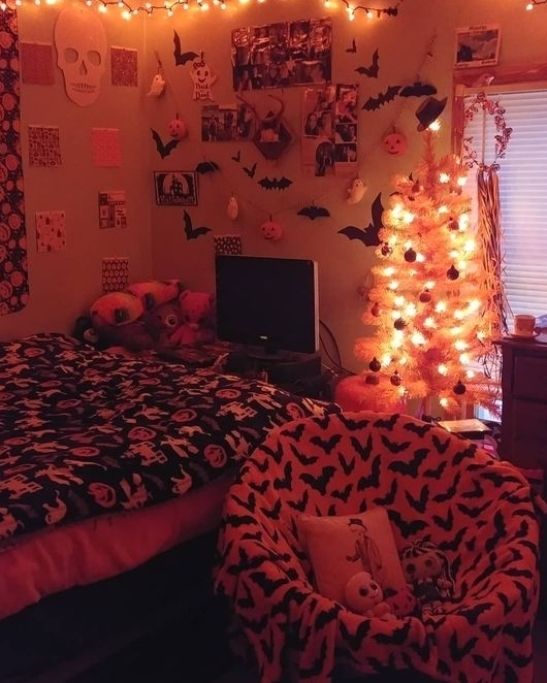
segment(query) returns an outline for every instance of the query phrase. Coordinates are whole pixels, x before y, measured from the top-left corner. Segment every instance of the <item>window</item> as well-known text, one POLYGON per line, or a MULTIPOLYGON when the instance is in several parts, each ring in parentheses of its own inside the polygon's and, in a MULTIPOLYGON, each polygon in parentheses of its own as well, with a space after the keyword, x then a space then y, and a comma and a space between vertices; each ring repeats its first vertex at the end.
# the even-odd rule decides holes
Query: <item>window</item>
MULTIPOLYGON (((500 160, 499 174, 502 235, 502 252, 504 259, 503 277, 506 297, 509 305, 508 320, 516 313, 528 313, 536 316, 547 315, 547 84, 535 84, 520 89, 516 86, 501 86, 498 92, 492 87, 487 89, 488 96, 499 101, 506 110, 505 116, 507 124, 514 129, 505 158, 500 160)), ((480 153, 484 143, 484 157, 486 164, 494 158, 495 123, 492 117, 477 114, 472 122, 465 126, 464 137, 473 136, 473 147, 480 153)))

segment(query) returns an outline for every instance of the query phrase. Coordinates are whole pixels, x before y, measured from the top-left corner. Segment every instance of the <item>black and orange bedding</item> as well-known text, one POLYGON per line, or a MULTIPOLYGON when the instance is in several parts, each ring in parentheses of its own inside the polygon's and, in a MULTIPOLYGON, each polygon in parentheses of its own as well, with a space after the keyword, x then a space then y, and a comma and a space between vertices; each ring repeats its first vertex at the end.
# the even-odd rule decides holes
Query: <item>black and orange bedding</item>
POLYGON ((193 370, 182 364, 171 364, 156 358, 141 359, 117 356, 99 351, 61 334, 42 334, 0 344, 0 547, 25 534, 112 512, 133 510, 172 499, 214 481, 250 454, 270 429, 300 416, 324 414, 325 407, 317 402, 294 396, 264 383, 216 373, 211 369, 193 370))

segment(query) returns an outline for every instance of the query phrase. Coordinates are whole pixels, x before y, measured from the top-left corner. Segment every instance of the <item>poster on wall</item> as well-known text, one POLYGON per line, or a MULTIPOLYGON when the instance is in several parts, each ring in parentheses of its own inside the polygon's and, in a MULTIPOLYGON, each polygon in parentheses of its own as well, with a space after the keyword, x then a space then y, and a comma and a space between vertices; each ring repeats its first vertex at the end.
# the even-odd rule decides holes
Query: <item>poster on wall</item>
POLYGON ((102 259, 102 287, 104 293, 115 291, 122 291, 128 287, 129 281, 129 261, 128 257, 106 257, 102 259))
POLYGON ((35 216, 36 224, 36 240, 38 252, 50 252, 62 250, 66 248, 65 215, 65 211, 38 211, 35 216))
POLYGON ((475 26, 457 29, 456 36, 456 49, 455 64, 456 68, 464 68, 495 65, 498 63, 500 44, 501 30, 499 25, 495 24, 489 24, 487 25, 475 26))
POLYGON ((60 128, 52 126, 41 126, 29 125, 28 132, 29 163, 31 166, 50 167, 62 166, 62 159, 60 141, 60 128))
POLYGON ((127 228, 127 222, 126 197, 126 191, 106 191, 98 193, 99 221, 99 226, 101 229, 114 228, 127 228))
POLYGON ((202 142, 216 142, 247 141, 252 139, 255 128, 255 117, 250 107, 245 104, 234 104, 230 105, 207 105, 202 107, 201 122, 202 142))
POLYGON ((198 202, 197 181, 197 174, 192 171, 162 171, 160 172, 154 172, 154 177, 156 200, 156 204, 160 206, 196 206, 198 202))
POLYGON ((232 36, 233 87, 235 91, 257 90, 268 88, 282 88, 313 83, 328 83, 331 79, 332 21, 325 18, 320 19, 278 23, 255 27, 246 27, 234 30, 232 36))
POLYGON ((331 174, 351 175, 356 173, 358 157, 358 115, 357 111, 358 99, 358 86, 353 84, 330 84, 322 88, 307 88, 304 92, 303 99, 301 133, 303 166, 306 170, 319 177, 331 174))

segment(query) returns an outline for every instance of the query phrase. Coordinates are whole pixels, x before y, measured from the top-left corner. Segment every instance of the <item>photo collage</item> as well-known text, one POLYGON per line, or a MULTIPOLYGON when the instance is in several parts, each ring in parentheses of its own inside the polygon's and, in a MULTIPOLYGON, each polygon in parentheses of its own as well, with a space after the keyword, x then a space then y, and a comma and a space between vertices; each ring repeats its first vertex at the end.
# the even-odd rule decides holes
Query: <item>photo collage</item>
POLYGON ((358 156, 357 146, 358 132, 358 85, 331 84, 321 88, 308 88, 304 91, 302 115, 302 153, 304 166, 308 169, 313 169, 314 175, 318 177, 341 172, 350 174, 355 172, 358 156))
POLYGON ((282 88, 313 83, 325 83, 331 81, 332 22, 329 18, 272 24, 258 27, 246 27, 234 30, 232 36, 233 85, 236 92, 269 88, 282 88))
POLYGON ((251 108, 244 103, 228 105, 207 105, 202 107, 201 122, 201 138, 203 142, 216 142, 247 141, 252 139, 255 131, 255 115, 251 108))

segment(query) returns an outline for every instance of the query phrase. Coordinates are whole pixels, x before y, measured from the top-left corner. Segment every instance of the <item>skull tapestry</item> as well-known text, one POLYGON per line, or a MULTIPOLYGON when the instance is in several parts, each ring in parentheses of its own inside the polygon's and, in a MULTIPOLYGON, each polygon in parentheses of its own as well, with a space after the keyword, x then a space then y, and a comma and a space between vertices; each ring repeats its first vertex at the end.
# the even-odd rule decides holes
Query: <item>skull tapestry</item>
POLYGON ((20 139, 19 76, 19 56, 17 14, 15 10, 9 7, 0 13, 0 54, 2 90, 0 102, 0 119, 2 127, 2 150, 0 158, 0 200, 2 212, 0 220, 0 316, 19 311, 25 306, 28 300, 27 258, 24 213, 23 180, 20 139))

